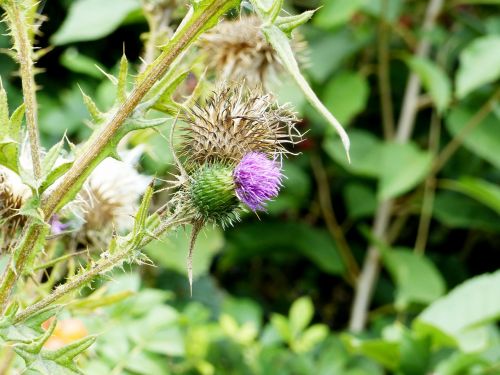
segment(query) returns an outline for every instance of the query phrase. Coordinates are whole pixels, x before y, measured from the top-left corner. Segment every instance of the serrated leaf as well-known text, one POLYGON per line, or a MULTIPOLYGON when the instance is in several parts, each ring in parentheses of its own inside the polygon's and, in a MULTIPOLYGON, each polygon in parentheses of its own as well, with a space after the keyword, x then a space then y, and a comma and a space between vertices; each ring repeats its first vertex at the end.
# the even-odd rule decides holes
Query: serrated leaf
POLYGON ((46 178, 53 168, 58 159, 61 155, 61 151, 63 150, 64 144, 64 137, 63 139, 51 147, 43 159, 42 164, 42 174, 43 178, 46 178))
POLYGON ((283 17, 278 17, 275 22, 275 25, 279 27, 285 34, 290 37, 293 30, 309 21, 317 10, 309 10, 311 11, 306 11, 298 15, 289 16, 283 17))
POLYGON ((82 92, 83 101, 89 113, 94 124, 98 125, 98 124, 102 123, 105 119, 106 118, 104 113, 100 111, 96 104, 92 99, 91 97, 85 94, 81 88, 80 87, 81 94, 82 92))
POLYGON ((39 194, 41 194, 49 187, 60 177, 67 171, 69 170, 73 163, 73 159, 72 161, 65 162, 53 169, 48 173, 44 180, 41 184, 38 190, 39 194))
POLYGON ((127 95, 127 91, 128 65, 128 61, 124 53, 120 61, 119 71, 118 75, 117 84, 117 91, 116 104, 121 104, 126 101, 127 95))
POLYGON ((349 137, 339 122, 328 110, 318 98, 300 71, 299 67, 291 47, 289 40, 284 32, 274 25, 264 25, 262 30, 268 41, 274 48, 282 63, 286 69, 301 89, 309 102, 333 127, 340 137, 348 160, 350 159, 349 152, 350 144, 349 137))

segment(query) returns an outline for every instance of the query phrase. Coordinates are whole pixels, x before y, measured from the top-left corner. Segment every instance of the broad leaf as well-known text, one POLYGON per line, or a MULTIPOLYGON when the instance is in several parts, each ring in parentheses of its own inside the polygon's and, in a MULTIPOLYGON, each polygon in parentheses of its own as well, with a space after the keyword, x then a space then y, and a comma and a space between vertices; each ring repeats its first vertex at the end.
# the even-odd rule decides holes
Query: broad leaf
POLYGON ((456 77, 457 95, 461 99, 471 92, 484 85, 496 81, 500 76, 500 41, 500 36, 496 35, 479 37, 469 44, 462 52, 460 56, 460 66, 456 77))

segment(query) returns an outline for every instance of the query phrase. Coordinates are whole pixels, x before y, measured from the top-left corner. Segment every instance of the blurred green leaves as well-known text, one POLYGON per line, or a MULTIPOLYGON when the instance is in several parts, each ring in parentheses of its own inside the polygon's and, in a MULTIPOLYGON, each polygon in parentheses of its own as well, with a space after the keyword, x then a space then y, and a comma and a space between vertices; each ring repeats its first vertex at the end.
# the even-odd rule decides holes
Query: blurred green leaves
POLYGON ((491 35, 476 39, 472 42, 461 52, 460 59, 460 67, 458 71, 456 79, 457 91, 457 97, 463 98, 476 89, 486 84, 495 82, 500 76, 500 55, 498 52, 500 49, 500 36, 491 35))
POLYGON ((368 132, 360 131, 352 131, 350 134, 353 141, 352 160, 350 164, 342 160, 337 139, 331 138, 326 139, 324 145, 325 150, 334 160, 351 173, 362 176, 378 179, 378 189, 377 196, 380 201, 402 195, 417 186, 424 180, 431 168, 432 156, 429 152, 421 150, 413 143, 402 144, 391 142, 382 142, 368 132))
POLYGON ((104 37, 112 32, 130 15, 140 10, 140 4, 139 0, 79 0, 73 2, 70 7, 68 16, 65 20, 61 27, 52 37, 52 43, 56 45, 61 45, 81 41, 95 40, 104 37))

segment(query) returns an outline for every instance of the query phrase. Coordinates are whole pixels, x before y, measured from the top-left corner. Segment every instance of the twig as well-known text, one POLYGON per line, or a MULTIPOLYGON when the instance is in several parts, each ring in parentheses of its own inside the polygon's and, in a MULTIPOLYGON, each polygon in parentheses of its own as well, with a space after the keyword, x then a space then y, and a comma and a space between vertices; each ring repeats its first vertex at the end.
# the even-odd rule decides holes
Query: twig
POLYGON ((330 195, 330 187, 328 181, 328 177, 325 171, 320 158, 318 155, 312 155, 311 160, 312 169, 318 186, 318 193, 320 205, 320 208, 328 230, 336 243, 340 254, 345 265, 347 273, 347 280, 351 285, 355 285, 359 272, 359 267, 346 240, 342 229, 338 223, 333 207, 330 195))
POLYGON ((378 63, 377 68, 379 92, 381 102, 383 129, 385 139, 393 139, 395 130, 393 108, 389 70, 390 67, 389 58, 390 60, 389 51, 390 30, 384 17, 385 12, 387 8, 387 0, 382 0, 381 11, 382 15, 379 22, 379 28, 377 41, 378 47, 378 63))
MULTIPOLYGON (((369 307, 376 281, 378 277, 379 269, 380 255, 375 245, 370 245, 367 251, 367 255, 361 271, 356 290, 350 318, 349 329, 355 332, 359 332, 363 330, 365 326, 369 307)), ((406 143, 410 137, 413 130, 418 103, 418 99, 420 88, 420 80, 417 74, 412 73, 408 80, 404 96, 401 115, 399 120, 395 138, 396 142, 401 143, 406 143)), ((373 233, 374 237, 384 240, 386 236, 386 232, 390 219, 393 203, 392 199, 381 203, 377 209, 373 229, 373 233)), ((423 23, 423 32, 429 32, 434 26, 437 18, 443 6, 443 0, 431 0, 428 5, 423 23)), ((424 38, 419 42, 415 55, 422 58, 428 56, 430 51, 430 42, 424 38)))
MULTIPOLYGON (((421 211, 416 240, 414 248, 415 253, 420 254, 424 254, 427 243, 431 220, 435 194, 435 176, 432 172, 426 179, 424 189, 424 193, 421 211)), ((439 144, 441 125, 440 118, 436 112, 434 111, 432 115, 431 121, 429 141, 429 149, 435 156, 439 149, 439 144)))

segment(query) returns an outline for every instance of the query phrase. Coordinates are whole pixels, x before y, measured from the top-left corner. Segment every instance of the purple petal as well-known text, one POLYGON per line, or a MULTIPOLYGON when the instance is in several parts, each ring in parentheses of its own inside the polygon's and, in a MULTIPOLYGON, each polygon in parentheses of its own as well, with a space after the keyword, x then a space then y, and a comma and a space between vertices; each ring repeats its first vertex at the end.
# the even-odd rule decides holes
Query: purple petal
POLYGON ((281 172, 280 164, 275 160, 270 160, 264 153, 258 152, 250 152, 245 155, 235 169, 233 175, 236 186, 236 192, 239 199, 253 211, 265 209, 265 203, 278 195, 280 189, 283 176, 281 172))

